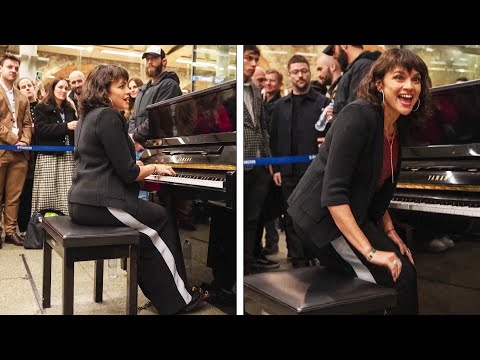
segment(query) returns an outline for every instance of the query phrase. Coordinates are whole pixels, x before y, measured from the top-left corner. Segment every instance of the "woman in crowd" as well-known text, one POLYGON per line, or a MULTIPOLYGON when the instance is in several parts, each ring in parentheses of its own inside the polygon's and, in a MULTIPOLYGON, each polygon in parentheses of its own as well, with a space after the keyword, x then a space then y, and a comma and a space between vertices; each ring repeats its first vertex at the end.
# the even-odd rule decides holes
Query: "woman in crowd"
MULTIPOLYGON (((32 213, 39 212, 43 210, 50 209, 61 212, 68 215, 68 191, 72 182, 72 175, 75 166, 72 151, 58 152, 38 151, 35 168, 32 201, 32 213)), ((47 94, 44 100, 36 105, 34 109, 35 127, 35 139, 36 145, 51 146, 74 146, 74 130, 77 124, 75 111, 67 100, 68 84, 65 79, 55 78, 48 87, 47 94)))
MULTIPOLYGON (((27 175, 20 198, 18 218, 18 226, 21 233, 26 233, 27 227, 31 214, 32 202, 33 182, 35 167, 35 162, 36 154, 34 151, 29 158, 27 175)), ((40 83, 35 86, 33 81, 27 77, 23 77, 18 80, 17 87, 24 95, 28 97, 32 122, 32 134, 31 145, 36 145, 34 138, 34 125, 35 121, 34 108, 38 104, 37 93, 38 93, 37 89, 39 86, 42 90, 44 85, 40 83)))
POLYGON ((197 307, 203 300, 202 292, 191 290, 187 280, 178 231, 167 210, 161 205, 138 199, 138 181, 152 174, 176 174, 170 166, 159 164, 143 165, 140 161, 136 162, 134 145, 127 133, 127 123, 120 111, 128 109, 129 101, 128 76, 127 70, 115 65, 99 65, 93 69, 86 79, 79 102, 80 119, 75 134, 75 152, 76 168, 69 196, 70 216, 74 222, 85 225, 98 225, 127 226, 140 231, 138 283, 143 292, 150 300, 160 314, 171 314, 188 311, 197 307))
POLYGON ((417 281, 412 254, 395 230, 387 209, 392 198, 399 173, 399 138, 407 133, 405 126, 425 117, 431 111, 430 80, 427 67, 422 59, 407 49, 391 49, 384 52, 372 66, 369 72, 360 84, 356 100, 345 107, 336 119, 316 157, 290 197, 288 212, 292 216, 295 228, 307 248, 319 258, 321 264, 335 270, 372 282, 395 287, 398 293, 398 306, 395 312, 406 314, 418 314, 417 281))
POLYGON ((139 87, 143 85, 143 83, 141 79, 137 77, 133 77, 129 79, 128 83, 128 87, 130 91, 130 96, 128 109, 124 111, 124 115, 127 121, 128 121, 133 111, 135 100, 138 94, 138 91, 139 87))

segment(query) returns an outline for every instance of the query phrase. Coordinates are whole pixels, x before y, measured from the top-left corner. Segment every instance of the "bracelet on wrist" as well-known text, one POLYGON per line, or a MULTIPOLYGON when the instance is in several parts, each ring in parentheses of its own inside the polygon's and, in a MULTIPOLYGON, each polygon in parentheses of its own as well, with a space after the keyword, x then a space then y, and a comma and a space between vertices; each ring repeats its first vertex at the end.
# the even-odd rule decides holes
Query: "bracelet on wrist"
POLYGON ((153 168, 152 176, 153 175, 158 175, 158 172, 156 166, 152 164, 153 168))
POLYGON ((386 235, 387 234, 391 232, 396 230, 393 228, 390 229, 385 231, 386 235))
POLYGON ((372 248, 367 257, 368 261, 372 261, 371 260, 376 251, 376 249, 372 247, 372 248))

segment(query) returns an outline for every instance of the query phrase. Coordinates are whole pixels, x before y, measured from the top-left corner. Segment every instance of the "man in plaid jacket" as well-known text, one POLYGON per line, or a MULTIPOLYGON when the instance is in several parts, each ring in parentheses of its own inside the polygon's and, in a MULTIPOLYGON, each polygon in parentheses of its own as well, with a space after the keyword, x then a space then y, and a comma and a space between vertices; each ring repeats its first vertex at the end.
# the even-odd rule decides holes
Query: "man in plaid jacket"
MULTIPOLYGON (((271 153, 264 110, 260 90, 256 85, 252 84, 252 77, 259 60, 260 52, 256 45, 244 45, 244 159, 251 159, 261 157, 271 157, 271 153)), ((244 273, 249 274, 258 268, 274 268, 280 265, 265 258, 259 251, 255 252, 255 244, 257 223, 272 180, 272 174, 270 168, 263 166, 246 166, 244 174, 244 273)))

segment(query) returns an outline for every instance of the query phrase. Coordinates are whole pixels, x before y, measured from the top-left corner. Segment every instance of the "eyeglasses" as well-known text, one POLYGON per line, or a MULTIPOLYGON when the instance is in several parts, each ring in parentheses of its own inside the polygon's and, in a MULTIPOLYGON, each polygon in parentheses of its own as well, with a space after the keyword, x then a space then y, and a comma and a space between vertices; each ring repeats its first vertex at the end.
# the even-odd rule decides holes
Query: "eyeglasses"
POLYGON ((299 71, 300 72, 303 74, 307 74, 311 71, 310 70, 305 68, 303 69, 298 69, 297 71, 297 69, 290 71, 290 74, 294 75, 298 75, 299 71))

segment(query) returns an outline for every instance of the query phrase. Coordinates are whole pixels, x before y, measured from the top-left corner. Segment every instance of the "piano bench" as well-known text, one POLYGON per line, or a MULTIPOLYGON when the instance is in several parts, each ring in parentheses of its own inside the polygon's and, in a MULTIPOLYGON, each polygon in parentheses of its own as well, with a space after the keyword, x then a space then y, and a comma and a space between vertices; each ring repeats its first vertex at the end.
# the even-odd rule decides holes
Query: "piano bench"
POLYGON ((245 313, 253 315, 336 315, 359 314, 384 314, 385 310, 396 306, 396 290, 332 272, 321 266, 315 266, 283 271, 267 272, 246 276, 244 278, 245 313))
POLYGON ((127 282, 127 299, 126 312, 130 315, 137 315, 137 298, 138 294, 137 283, 137 273, 139 233, 128 227, 118 227, 84 226, 73 223, 69 216, 43 217, 42 226, 46 233, 43 255, 43 299, 42 304, 43 308, 49 308, 51 304, 51 271, 52 249, 63 259, 62 308, 64 315, 73 315, 74 275, 74 263, 78 261, 95 260, 94 285, 94 302, 102 302, 103 296, 103 282, 104 260, 124 257, 128 258, 127 282))

